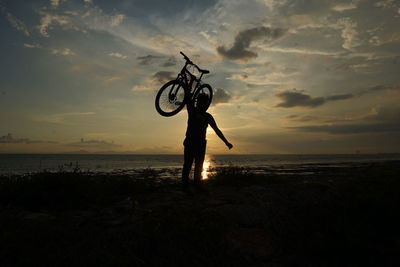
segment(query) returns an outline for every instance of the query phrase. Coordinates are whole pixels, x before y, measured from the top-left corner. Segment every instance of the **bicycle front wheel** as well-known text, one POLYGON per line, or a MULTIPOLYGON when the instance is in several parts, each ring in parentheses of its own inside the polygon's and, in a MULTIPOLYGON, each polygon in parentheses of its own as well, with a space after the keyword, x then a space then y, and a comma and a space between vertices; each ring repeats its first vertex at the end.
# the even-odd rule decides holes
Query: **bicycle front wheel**
POLYGON ((208 84, 202 84, 196 91, 193 98, 194 102, 194 105, 196 108, 197 104, 197 99, 200 94, 204 94, 208 96, 209 100, 207 105, 206 107, 206 111, 210 105, 212 101, 213 96, 213 92, 212 87, 208 84))
POLYGON ((158 113, 163 116, 169 117, 174 115, 180 112, 183 108, 186 102, 186 95, 185 85, 181 81, 177 80, 172 80, 163 85, 158 92, 156 96, 155 103, 155 107, 158 113))

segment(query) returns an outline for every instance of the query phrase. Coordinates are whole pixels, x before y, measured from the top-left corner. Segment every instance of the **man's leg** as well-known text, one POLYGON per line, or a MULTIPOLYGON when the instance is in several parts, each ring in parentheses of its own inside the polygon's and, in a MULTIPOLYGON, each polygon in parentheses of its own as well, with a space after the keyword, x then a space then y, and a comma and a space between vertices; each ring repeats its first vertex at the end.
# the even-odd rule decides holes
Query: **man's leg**
POLYGON ((184 162, 182 172, 182 185, 184 189, 188 187, 189 177, 194 158, 193 148, 189 145, 185 145, 184 150, 184 162))

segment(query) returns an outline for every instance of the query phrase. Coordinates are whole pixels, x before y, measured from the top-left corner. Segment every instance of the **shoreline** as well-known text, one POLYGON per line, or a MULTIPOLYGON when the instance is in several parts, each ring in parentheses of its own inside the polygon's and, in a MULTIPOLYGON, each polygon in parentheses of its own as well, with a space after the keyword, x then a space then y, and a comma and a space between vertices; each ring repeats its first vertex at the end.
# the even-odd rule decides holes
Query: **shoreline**
MULTIPOLYGON (((113 168, 100 169, 84 167, 79 161, 73 162, 71 162, 58 165, 53 165, 52 167, 44 168, 40 167, 34 168, 31 167, 32 171, 15 171, 11 172, 1 171, 1 164, 0 167, 0 176, 19 176, 32 175, 45 172, 57 173, 60 172, 77 172, 84 173, 87 175, 112 175, 128 175, 139 176, 145 173, 153 172, 153 173, 166 178, 179 178, 182 168, 181 164, 160 166, 151 166, 151 163, 147 166, 126 168, 113 168)), ((400 162, 400 158, 394 157, 396 158, 373 158, 350 160, 339 160, 335 159, 328 161, 322 161, 298 162, 294 161, 292 162, 282 161, 247 164, 239 164, 244 168, 256 173, 268 175, 272 172, 277 175, 286 175, 285 170, 291 170, 298 172, 323 168, 338 167, 348 168, 365 166, 370 164, 379 163, 391 163, 400 162)), ((210 175, 220 169, 228 168, 239 165, 230 162, 222 162, 218 159, 208 157, 205 162, 210 175)))

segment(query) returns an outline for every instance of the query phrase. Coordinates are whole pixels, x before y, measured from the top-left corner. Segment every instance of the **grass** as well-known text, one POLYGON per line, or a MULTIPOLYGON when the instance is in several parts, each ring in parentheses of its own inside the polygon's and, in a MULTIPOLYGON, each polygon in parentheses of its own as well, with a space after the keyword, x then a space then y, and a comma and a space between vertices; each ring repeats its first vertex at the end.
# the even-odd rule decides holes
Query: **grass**
POLYGON ((143 193, 152 191, 157 187, 154 179, 138 179, 132 176, 116 175, 111 177, 107 175, 94 175, 76 172, 58 172, 54 173, 48 172, 42 172, 29 175, 4 177, 0 178, 0 201, 3 205, 20 206, 31 209, 41 210, 42 209, 52 210, 63 209, 71 209, 88 204, 104 204, 112 202, 138 192, 143 193))
POLYGON ((45 172, 20 176, 0 177, 0 266, 86 266, 90 265, 109 266, 293 266, 395 266, 399 264, 400 239, 398 207, 400 203, 398 174, 400 170, 399 162, 365 164, 352 168, 318 168, 308 172, 278 176, 274 173, 259 175, 246 168, 230 167, 217 169, 205 183, 208 194, 181 194, 179 181, 158 179, 157 172, 148 168, 138 175, 117 175, 84 173, 78 169, 70 171, 60 170, 56 173, 45 172))

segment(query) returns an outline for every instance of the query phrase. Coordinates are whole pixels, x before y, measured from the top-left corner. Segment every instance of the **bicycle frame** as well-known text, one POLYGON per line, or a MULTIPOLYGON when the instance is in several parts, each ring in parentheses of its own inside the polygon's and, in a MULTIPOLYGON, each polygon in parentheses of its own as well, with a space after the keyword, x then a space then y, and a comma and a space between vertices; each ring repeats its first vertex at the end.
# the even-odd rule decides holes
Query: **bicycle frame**
POLYGON ((178 79, 184 82, 184 83, 190 91, 192 93, 194 93, 201 83, 201 78, 202 80, 203 73, 201 73, 200 77, 197 79, 195 75, 194 75, 189 71, 187 70, 187 66, 191 64, 186 63, 184 67, 183 67, 181 71, 178 75, 177 79, 178 79), (188 80, 187 76, 188 77, 189 75, 190 79, 188 80), (195 82, 196 82, 195 86, 193 86, 195 82))
MULTIPOLYGON (((201 84, 201 80, 204 73, 200 72, 201 73, 199 78, 197 79, 195 75, 194 75, 187 69, 188 65, 192 65, 198 68, 197 66, 190 61, 186 60, 184 67, 181 70, 176 79, 183 82, 186 88, 183 89, 188 90, 189 90, 189 94, 191 98, 195 93, 197 89, 201 84), (194 82, 196 82, 195 86, 193 86, 194 82), (189 75, 190 79, 187 78, 189 75)), ((172 88, 169 93, 169 99, 171 100, 175 99, 175 97, 179 88, 179 87, 175 88, 172 88)))

